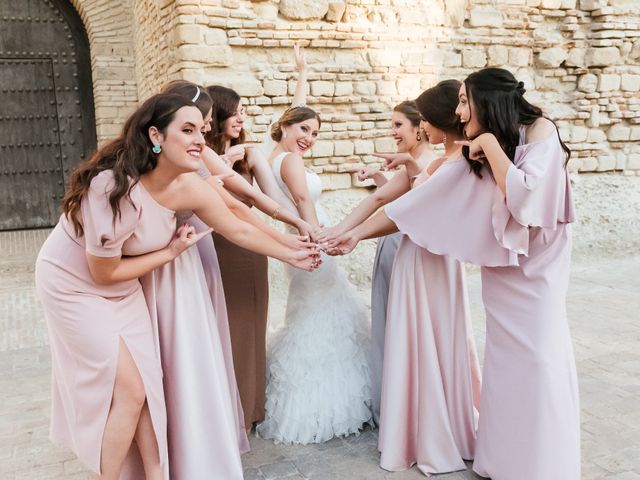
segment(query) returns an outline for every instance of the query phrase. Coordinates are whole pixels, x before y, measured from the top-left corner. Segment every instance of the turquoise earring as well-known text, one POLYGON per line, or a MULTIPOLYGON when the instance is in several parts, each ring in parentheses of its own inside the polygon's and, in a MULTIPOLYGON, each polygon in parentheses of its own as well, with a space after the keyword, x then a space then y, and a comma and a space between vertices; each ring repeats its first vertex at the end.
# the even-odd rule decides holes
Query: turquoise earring
POLYGON ((161 145, 159 144, 154 144, 152 148, 153 153, 158 154, 161 152, 161 145))

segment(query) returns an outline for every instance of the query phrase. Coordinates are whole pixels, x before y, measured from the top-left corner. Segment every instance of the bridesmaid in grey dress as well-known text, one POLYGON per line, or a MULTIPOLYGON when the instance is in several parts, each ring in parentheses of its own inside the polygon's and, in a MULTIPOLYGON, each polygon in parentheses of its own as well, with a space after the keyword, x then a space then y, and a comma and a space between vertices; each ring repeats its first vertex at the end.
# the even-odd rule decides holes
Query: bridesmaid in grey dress
MULTIPOLYGON (((404 101, 394 107, 392 115, 392 136, 396 143, 398 154, 374 154, 385 160, 386 170, 395 169, 400 165, 404 165, 390 181, 375 167, 369 167, 357 170, 358 180, 372 179, 378 188, 375 192, 360 203, 351 213, 335 226, 325 229, 318 240, 322 242, 343 234, 366 219, 379 208, 410 190, 412 178, 436 157, 429 146, 424 132, 420 127, 421 116, 414 101, 404 101)), ((374 422, 378 423, 380 410, 380 400, 385 331, 389 284, 394 259, 402 234, 398 232, 380 238, 378 241, 372 276, 371 307, 371 327, 372 337, 369 360, 372 379, 372 406, 374 422)))

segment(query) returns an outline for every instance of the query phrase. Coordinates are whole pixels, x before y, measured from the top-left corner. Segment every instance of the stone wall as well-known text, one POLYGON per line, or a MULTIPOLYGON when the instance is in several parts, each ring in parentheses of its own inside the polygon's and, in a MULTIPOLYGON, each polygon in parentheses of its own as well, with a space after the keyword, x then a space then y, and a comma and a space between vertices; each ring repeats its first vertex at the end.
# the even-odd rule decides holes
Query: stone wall
MULTIPOLYGON (((542 107, 560 125, 563 137, 573 151, 570 169, 590 187, 584 190, 595 198, 577 198, 595 218, 604 214, 602 199, 619 198, 619 181, 607 181, 617 175, 634 178, 624 191, 635 194, 640 178, 640 13, 634 0, 354 0, 339 2, 317 0, 72 0, 85 22, 90 39, 99 141, 114 135, 138 99, 148 97, 169 79, 184 78, 203 84, 225 84, 239 91, 247 108, 249 137, 259 142, 275 112, 287 108, 292 98, 296 77, 292 61, 292 45, 297 42, 305 48, 309 65, 309 104, 320 112, 323 120, 320 138, 310 155, 309 165, 321 174, 327 190, 337 190, 334 203, 349 197, 346 190, 359 185, 344 169, 346 164, 375 162, 372 151, 393 151, 395 144, 388 138, 391 106, 446 78, 462 78, 472 71, 487 66, 505 66, 526 84, 528 98, 542 107)), ((637 245, 640 229, 633 220, 621 226, 609 225, 630 244, 637 245)), ((594 221, 589 227, 596 236, 604 223, 594 221)), ((627 209, 625 203, 614 205, 619 212, 627 209)))

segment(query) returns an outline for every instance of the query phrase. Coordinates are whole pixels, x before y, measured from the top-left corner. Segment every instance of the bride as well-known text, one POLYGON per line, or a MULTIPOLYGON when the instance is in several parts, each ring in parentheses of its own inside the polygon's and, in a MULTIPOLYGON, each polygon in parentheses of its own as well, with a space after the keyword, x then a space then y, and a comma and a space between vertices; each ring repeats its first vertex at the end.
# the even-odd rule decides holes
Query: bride
MULTIPOLYGON (((265 419, 257 428, 258 435, 278 442, 307 444, 324 442, 336 436, 343 436, 358 432, 366 422, 371 422, 371 388, 367 355, 369 339, 369 329, 366 309, 355 288, 332 258, 322 254, 322 264, 315 272, 302 274, 287 268, 290 279, 289 291, 284 326, 270 338, 268 356, 265 419)), ((287 197, 290 209, 317 230, 323 225, 329 225, 329 219, 320 204, 321 180, 316 174, 306 169, 302 156, 314 145, 320 126, 320 116, 310 108, 302 105, 289 108, 271 128, 271 138, 277 143, 268 158, 279 186, 287 197)), ((296 51, 297 63, 302 58, 296 51)))

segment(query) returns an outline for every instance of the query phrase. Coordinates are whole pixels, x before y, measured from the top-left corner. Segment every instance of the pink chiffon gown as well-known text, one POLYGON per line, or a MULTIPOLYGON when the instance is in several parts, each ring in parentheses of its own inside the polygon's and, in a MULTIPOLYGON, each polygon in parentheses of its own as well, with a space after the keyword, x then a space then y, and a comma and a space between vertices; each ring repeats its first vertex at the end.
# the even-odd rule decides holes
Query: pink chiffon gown
MULTIPOLYGON (((480 381, 479 366, 471 326, 464 269, 460 262, 446 256, 434 254, 412 242, 409 237, 403 236, 396 254, 390 281, 384 354, 379 442, 382 468, 393 471, 409 469, 414 464, 426 475, 466 469, 464 461, 474 458, 476 436, 477 414, 480 398, 480 381)), ((390 218, 399 224, 411 221, 391 207, 390 218)))
MULTIPOLYGON (((130 199, 120 201, 121 215, 114 223, 108 196, 113 187, 113 171, 105 170, 94 177, 81 205, 81 219, 85 235, 78 237, 64 215, 43 245, 37 258, 35 277, 38 296, 43 305, 49 332, 52 358, 52 383, 51 438, 56 443, 73 450, 81 461, 93 472, 100 473, 100 459, 103 434, 112 399, 120 339, 130 352, 143 381, 161 459, 168 479, 165 405, 163 393, 161 364, 155 346, 152 325, 139 279, 99 286, 91 277, 85 253, 100 257, 114 257, 120 255, 140 255, 164 248, 175 234, 175 214, 155 202, 139 181, 131 190, 130 199)), ((133 442, 131 450, 138 450, 133 442)))
POLYGON ((565 306, 570 267, 571 237, 570 224, 574 218, 568 174, 564 165, 565 157, 555 133, 543 141, 529 144, 524 143, 526 129, 521 129, 521 141, 506 177, 506 196, 497 186, 490 173, 484 169, 482 179, 470 173, 465 161, 444 163, 428 181, 387 207, 387 212, 392 218, 403 219, 397 226, 418 245, 430 251, 481 265, 483 299, 486 311, 487 331, 481 402, 474 469, 478 474, 497 480, 578 480, 580 476, 580 427, 577 377, 565 306))
MULTIPOLYGON (((174 480, 243 479, 243 471, 239 454, 249 451, 249 446, 234 372, 228 323, 218 264, 212 237, 207 235, 175 260, 160 267, 141 278, 141 282, 154 326, 157 330, 157 339, 164 376, 164 391, 167 407, 170 478, 174 480)), ((178 212, 178 224, 189 223, 199 231, 207 230, 207 226, 191 212, 178 212)), ((139 477, 129 475, 132 480, 139 477)))

